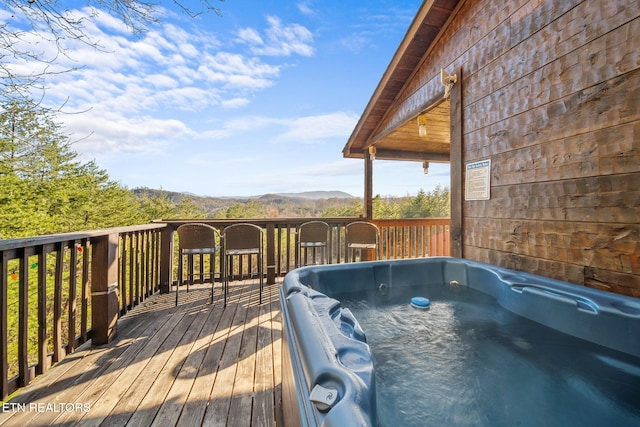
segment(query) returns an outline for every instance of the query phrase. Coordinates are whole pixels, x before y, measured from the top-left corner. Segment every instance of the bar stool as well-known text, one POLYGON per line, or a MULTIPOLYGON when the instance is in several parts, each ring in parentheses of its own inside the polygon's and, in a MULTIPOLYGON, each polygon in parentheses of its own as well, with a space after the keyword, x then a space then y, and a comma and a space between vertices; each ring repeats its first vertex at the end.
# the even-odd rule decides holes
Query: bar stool
POLYGON ((178 305, 179 295, 179 287, 183 282, 183 257, 187 256, 187 266, 188 270, 187 279, 187 293, 189 290, 189 285, 193 283, 194 273, 194 255, 200 255, 201 270, 204 276, 204 267, 202 264, 204 260, 204 255, 209 255, 209 276, 211 283, 211 301, 213 304, 213 296, 215 276, 215 255, 220 249, 220 234, 216 229, 206 224, 198 223, 192 223, 179 226, 177 230, 179 242, 178 282, 176 288, 176 306, 178 305))
POLYGON ((222 235, 223 249, 223 271, 224 293, 224 305, 226 308, 229 282, 232 273, 231 268, 231 261, 234 256, 238 257, 245 256, 251 257, 256 254, 258 265, 258 273, 260 284, 260 305, 262 302, 262 293, 264 281, 263 266, 263 254, 264 234, 262 228, 253 224, 247 223, 238 223, 225 228, 222 235))
POLYGON ((311 250, 313 263, 314 265, 317 257, 317 251, 320 250, 320 260, 323 265, 327 258, 327 254, 329 239, 329 226, 326 222, 320 221, 309 221, 300 225, 297 235, 298 257, 298 262, 297 266, 308 265, 307 260, 311 250))
POLYGON ((362 250, 375 250, 375 259, 378 259, 379 235, 379 230, 377 226, 371 223, 363 221, 357 221, 347 224, 346 229, 347 258, 348 260, 352 258, 355 260, 355 253, 360 251, 360 257, 362 260, 362 250))

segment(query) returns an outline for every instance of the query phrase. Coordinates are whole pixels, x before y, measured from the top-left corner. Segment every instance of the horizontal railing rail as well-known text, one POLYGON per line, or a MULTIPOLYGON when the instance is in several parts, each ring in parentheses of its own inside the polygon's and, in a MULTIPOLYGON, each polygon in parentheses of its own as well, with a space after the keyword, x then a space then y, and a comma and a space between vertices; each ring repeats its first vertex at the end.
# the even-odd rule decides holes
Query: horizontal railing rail
POLYGON ((95 328, 106 330, 107 325, 98 325, 111 320, 105 314, 104 301, 109 299, 119 304, 117 311, 123 314, 158 289, 160 264, 161 232, 166 226, 162 224, 143 225, 6 240, 0 240, 0 394, 3 399, 47 370, 53 364, 61 360, 90 338, 95 339, 95 328))
MULTIPOLYGON (((89 339, 95 344, 110 342, 115 333, 118 315, 125 313, 155 292, 169 292, 172 285, 177 283, 177 265, 175 261, 177 252, 177 227, 183 223, 204 222, 222 231, 229 225, 245 222, 257 225, 265 231, 264 259, 267 283, 274 283, 276 278, 309 261, 308 255, 299 253, 297 243, 298 228, 306 221, 321 220, 329 224, 329 242, 324 262, 333 264, 349 262, 345 236, 345 225, 363 218, 271 218, 267 219, 184 219, 158 220, 150 224, 0 241, 0 394, 2 399, 28 383, 89 339)), ((449 218, 427 218, 423 219, 407 219, 373 220, 380 230, 378 257, 382 259, 409 258, 449 254, 449 218)), ((255 273, 255 261, 241 259, 234 266, 234 278, 252 277, 255 273)), ((193 264, 195 278, 204 276, 204 258, 193 264)))

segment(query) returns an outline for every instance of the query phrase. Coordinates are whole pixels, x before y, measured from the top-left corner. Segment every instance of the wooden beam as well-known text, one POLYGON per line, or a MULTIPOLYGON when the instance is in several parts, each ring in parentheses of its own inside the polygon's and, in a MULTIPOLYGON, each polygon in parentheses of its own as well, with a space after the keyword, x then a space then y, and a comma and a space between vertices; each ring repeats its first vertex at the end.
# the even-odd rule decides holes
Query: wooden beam
POLYGON ((366 152, 364 158, 365 156, 364 165, 364 202, 365 200, 364 212, 365 218, 371 220, 373 216, 372 206, 373 190, 373 181, 372 177, 373 171, 373 162, 369 153, 370 152, 366 152))
POLYGON ((376 148, 376 159, 385 160, 393 160, 410 161, 425 162, 425 161, 437 163, 446 163, 450 161, 450 153, 438 153, 420 152, 399 150, 395 150, 380 148, 376 148))
POLYGON ((457 82, 453 87, 450 94, 451 104, 451 144, 450 167, 450 176, 451 214, 450 237, 451 243, 450 250, 451 256, 462 258, 464 254, 463 247, 463 158, 463 128, 462 79, 462 69, 458 68, 455 72, 457 75, 457 82))

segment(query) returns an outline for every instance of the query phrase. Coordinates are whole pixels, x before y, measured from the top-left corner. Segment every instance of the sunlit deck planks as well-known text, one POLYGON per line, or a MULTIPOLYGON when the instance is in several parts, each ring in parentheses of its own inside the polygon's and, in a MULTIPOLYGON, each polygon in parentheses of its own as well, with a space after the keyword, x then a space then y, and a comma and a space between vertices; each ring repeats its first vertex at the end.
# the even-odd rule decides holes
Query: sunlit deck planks
POLYGON ((281 383, 281 324, 278 297, 278 284, 265 286, 262 305, 258 303, 258 282, 245 281, 232 283, 229 304, 223 308, 217 284, 214 304, 208 304, 210 285, 194 286, 188 294, 181 290, 179 307, 175 307, 175 294, 167 294, 151 297, 119 321, 117 339, 108 345, 83 348, 68 357, 22 391, 3 407, 0 419, 1 426, 27 425, 42 426, 48 425, 161 426, 175 425, 250 426, 270 426, 278 424, 281 383))

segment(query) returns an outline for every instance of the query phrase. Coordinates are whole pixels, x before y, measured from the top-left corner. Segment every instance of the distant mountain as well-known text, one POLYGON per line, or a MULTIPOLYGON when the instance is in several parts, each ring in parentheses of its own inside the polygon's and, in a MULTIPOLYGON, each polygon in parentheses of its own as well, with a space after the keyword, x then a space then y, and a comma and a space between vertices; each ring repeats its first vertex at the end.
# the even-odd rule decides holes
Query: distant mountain
POLYGON ((348 205, 357 198, 345 192, 339 191, 313 191, 294 193, 287 193, 267 194, 249 197, 216 197, 200 196, 184 192, 176 192, 145 188, 138 188, 131 190, 139 196, 162 196, 175 203, 188 199, 209 216, 214 216, 219 212, 236 205, 247 205, 258 202, 265 212, 259 216, 279 216, 304 217, 319 216, 326 208, 348 205))
POLYGON ((353 199, 358 197, 342 191, 313 191, 286 193, 270 193, 262 195, 254 196, 201 196, 188 192, 178 192, 145 188, 136 188, 132 190, 135 194, 163 194, 173 200, 185 198, 198 199, 205 199, 226 201, 233 200, 239 201, 250 199, 267 199, 280 197, 291 198, 297 198, 314 200, 333 199, 353 199))
POLYGON ((306 191, 308 192, 288 193, 276 193, 275 195, 277 196, 295 198, 300 198, 316 200, 337 198, 340 199, 351 199, 355 197, 348 193, 340 191, 306 191))

